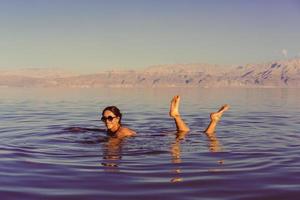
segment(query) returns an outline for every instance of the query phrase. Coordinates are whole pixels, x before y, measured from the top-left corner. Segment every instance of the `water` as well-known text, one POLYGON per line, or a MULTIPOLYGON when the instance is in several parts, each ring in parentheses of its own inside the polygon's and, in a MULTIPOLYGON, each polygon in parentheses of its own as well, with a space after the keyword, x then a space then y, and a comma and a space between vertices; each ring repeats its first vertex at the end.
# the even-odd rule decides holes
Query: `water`
POLYGON ((165 199, 295 199, 300 193, 300 95, 297 89, 135 89, 2 89, 0 91, 0 175, 0 199, 165 199), (138 136, 121 141, 107 138, 99 115, 102 109, 109 105, 117 105, 124 114, 124 124, 138 132, 138 136), (185 136, 176 134, 174 122, 168 116, 170 97, 179 93, 182 97, 180 109, 183 118, 192 130, 185 136), (216 138, 211 139, 202 133, 209 122, 209 113, 216 110, 224 103, 231 104, 231 109, 225 113, 217 128, 216 138), (86 131, 80 131, 75 127, 86 128, 86 131))

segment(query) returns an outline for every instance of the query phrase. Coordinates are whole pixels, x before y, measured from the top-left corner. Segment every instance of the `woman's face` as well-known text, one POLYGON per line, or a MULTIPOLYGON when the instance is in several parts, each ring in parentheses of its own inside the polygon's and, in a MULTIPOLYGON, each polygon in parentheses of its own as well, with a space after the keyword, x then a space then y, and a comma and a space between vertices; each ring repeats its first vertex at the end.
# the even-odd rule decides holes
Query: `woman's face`
POLYGON ((119 122, 120 118, 118 117, 112 112, 108 110, 106 110, 103 114, 102 119, 101 119, 105 124, 105 125, 107 128, 109 130, 115 127, 119 126, 119 122))

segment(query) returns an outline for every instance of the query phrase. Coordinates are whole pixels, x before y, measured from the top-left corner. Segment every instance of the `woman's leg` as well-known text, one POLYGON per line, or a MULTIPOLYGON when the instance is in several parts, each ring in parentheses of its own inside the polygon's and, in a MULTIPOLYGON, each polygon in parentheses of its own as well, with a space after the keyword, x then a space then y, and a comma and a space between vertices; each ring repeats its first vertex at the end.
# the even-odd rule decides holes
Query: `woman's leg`
POLYGON ((211 120, 208 126, 204 132, 207 134, 213 134, 215 131, 217 123, 218 123, 222 116, 224 112, 228 110, 230 105, 226 104, 224 105, 216 112, 210 114, 210 118, 211 120))
POLYGON ((182 119, 179 113, 180 96, 178 95, 175 95, 171 101, 170 110, 169 115, 175 120, 176 128, 177 126, 177 131, 182 132, 186 132, 190 130, 189 128, 182 119))

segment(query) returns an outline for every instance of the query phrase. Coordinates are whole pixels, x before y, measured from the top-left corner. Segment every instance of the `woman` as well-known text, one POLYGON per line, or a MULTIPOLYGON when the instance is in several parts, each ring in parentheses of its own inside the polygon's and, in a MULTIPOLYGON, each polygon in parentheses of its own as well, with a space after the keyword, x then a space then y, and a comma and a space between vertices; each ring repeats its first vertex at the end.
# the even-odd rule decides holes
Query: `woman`
MULTIPOLYGON (((136 132, 126 127, 123 127, 121 123, 122 115, 119 109, 115 106, 109 106, 104 109, 102 113, 102 117, 101 119, 105 124, 109 136, 120 138, 131 136, 135 136, 136 132)), ((180 96, 176 95, 178 96, 174 96, 171 102, 170 110, 169 115, 174 119, 177 129, 178 132, 186 133, 190 130, 181 117, 179 113, 180 96)), ((208 126, 204 132, 209 135, 214 133, 218 122, 222 116, 225 111, 229 109, 229 105, 225 104, 217 112, 211 113, 210 118, 210 122, 208 126)))
POLYGON ((102 118, 100 119, 104 122, 107 129, 107 132, 109 136, 121 138, 125 137, 132 136, 136 135, 136 132, 130 129, 123 126, 122 125, 121 121, 122 117, 122 115, 119 109, 115 106, 109 106, 104 109, 102 113, 102 118))

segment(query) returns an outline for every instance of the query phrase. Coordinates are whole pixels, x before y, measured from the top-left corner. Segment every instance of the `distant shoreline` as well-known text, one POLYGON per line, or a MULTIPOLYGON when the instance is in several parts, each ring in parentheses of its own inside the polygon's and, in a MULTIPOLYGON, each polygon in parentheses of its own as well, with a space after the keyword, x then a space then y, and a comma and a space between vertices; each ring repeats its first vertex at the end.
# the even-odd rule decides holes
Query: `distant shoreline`
POLYGON ((55 88, 99 88, 103 87, 116 88, 171 88, 175 87, 186 88, 300 88, 300 58, 296 58, 287 60, 260 64, 250 64, 243 66, 235 66, 226 68, 215 65, 205 64, 181 64, 153 66, 143 70, 138 70, 120 71, 114 70, 93 74, 80 75, 71 73, 56 71, 52 71, 48 69, 44 71, 40 69, 36 71, 32 69, 26 70, 27 69, 8 71, 0 73, 0 87, 17 87, 26 88, 30 87, 55 88))

